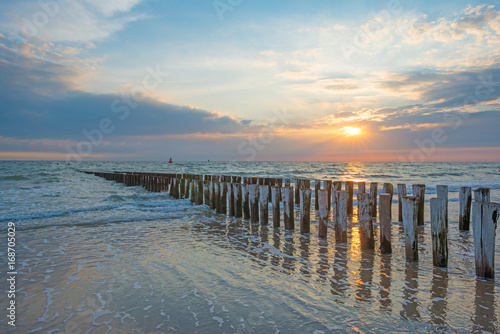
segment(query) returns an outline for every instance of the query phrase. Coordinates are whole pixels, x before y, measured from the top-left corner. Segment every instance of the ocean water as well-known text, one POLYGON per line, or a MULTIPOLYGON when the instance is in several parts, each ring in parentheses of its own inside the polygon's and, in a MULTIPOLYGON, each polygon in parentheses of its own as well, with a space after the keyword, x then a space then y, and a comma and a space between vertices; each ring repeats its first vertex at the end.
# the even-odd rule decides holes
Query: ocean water
MULTIPOLYGON (((286 333, 495 332, 500 332, 500 241, 496 241, 495 281, 475 278, 473 233, 458 231, 458 191, 461 186, 490 187, 492 201, 500 202, 500 163, 337 163, 315 162, 182 162, 171 164, 160 162, 53 162, 0 162, 0 278, 2 282, 0 309, 7 309, 7 222, 16 224, 16 327, 9 326, 5 311, 0 312, 0 332, 45 333, 286 333), (128 171, 258 176, 387 182, 426 185, 426 224, 419 228, 419 262, 407 263, 404 259, 403 227, 395 221, 392 226, 393 250, 392 255, 381 255, 378 249, 378 223, 375 224, 376 251, 361 251, 357 216, 350 217, 347 243, 336 244, 333 237, 333 226, 329 226, 328 240, 317 238, 317 218, 313 210, 311 232, 307 235, 260 225, 214 213, 205 206, 194 206, 187 200, 175 200, 164 193, 150 193, 140 187, 129 187, 78 171, 128 171), (449 268, 433 268, 429 215, 429 199, 435 196, 437 184, 449 185, 449 268)), ((393 220, 398 217, 396 200, 393 204, 393 220)))

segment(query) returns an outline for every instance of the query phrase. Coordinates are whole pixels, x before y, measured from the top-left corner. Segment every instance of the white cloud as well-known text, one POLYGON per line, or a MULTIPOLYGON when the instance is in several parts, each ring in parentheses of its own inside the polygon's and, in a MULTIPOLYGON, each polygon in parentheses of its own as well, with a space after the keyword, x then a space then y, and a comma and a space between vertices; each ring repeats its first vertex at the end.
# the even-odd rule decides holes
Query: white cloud
POLYGON ((20 35, 31 38, 35 37, 54 42, 80 42, 87 43, 92 41, 104 39, 121 30, 129 23, 145 17, 144 15, 133 15, 128 12, 142 0, 103 1, 89 0, 76 0, 72 1, 54 1, 40 2, 36 1, 14 2, 7 5, 5 9, 7 19, 0 23, 0 30, 13 35, 20 35))

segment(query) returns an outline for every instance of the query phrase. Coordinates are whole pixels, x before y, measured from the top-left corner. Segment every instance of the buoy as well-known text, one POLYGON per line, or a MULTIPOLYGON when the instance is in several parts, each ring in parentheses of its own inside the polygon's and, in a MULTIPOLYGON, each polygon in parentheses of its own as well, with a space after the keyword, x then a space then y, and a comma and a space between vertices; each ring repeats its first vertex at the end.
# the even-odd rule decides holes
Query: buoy
POLYGON ((173 163, 173 161, 171 157, 170 158, 168 162, 169 163, 173 163))

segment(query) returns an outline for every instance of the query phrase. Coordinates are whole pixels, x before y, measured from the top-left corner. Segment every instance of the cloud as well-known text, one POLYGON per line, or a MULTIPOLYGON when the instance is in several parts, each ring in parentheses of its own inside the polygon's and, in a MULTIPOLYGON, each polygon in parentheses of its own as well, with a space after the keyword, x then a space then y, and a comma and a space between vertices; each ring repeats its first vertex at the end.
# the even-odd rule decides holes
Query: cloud
POLYGON ((35 37, 54 42, 77 42, 82 43, 104 39, 121 30, 129 23, 144 18, 144 14, 129 14, 127 13, 143 0, 116 0, 108 1, 86 0, 54 1, 26 1, 12 2, 6 5, 6 10, 9 14, 0 26, 1 30, 13 35, 22 36, 30 38, 35 37))

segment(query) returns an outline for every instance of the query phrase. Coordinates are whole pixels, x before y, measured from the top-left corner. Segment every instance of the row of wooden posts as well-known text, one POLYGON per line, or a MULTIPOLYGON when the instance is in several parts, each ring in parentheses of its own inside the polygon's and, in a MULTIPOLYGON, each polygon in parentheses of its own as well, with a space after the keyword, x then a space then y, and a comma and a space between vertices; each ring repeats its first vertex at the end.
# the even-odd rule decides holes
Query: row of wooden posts
MULTIPOLYGON (((153 192, 167 192, 176 199, 188 198, 197 205, 207 205, 218 213, 249 220, 253 223, 269 224, 269 201, 272 205, 272 223, 274 228, 281 227, 281 202, 283 209, 284 230, 295 230, 294 202, 300 207, 300 233, 309 233, 312 189, 310 179, 296 179, 294 188, 290 179, 217 175, 171 174, 124 172, 105 173, 97 172, 86 172, 130 186, 142 186, 153 192)), ((472 221, 475 250, 475 263, 477 277, 494 278, 494 257, 496 224, 500 209, 500 204, 490 202, 490 188, 480 188, 474 191, 474 203, 472 203, 472 188, 461 186, 459 196, 460 208, 458 230, 469 230, 472 221)), ((375 249, 375 243, 373 222, 378 216, 380 225, 380 249, 382 253, 392 253, 391 233, 392 209, 394 190, 392 183, 382 183, 382 193, 378 194, 378 182, 371 182, 367 192, 366 182, 357 182, 358 221, 360 226, 360 240, 362 249, 375 249)), ((326 239, 330 210, 334 224, 335 238, 337 242, 347 242, 347 217, 353 214, 354 181, 345 181, 342 191, 342 181, 315 180, 314 185, 315 199, 314 209, 319 211, 318 236, 326 239)), ((412 185, 412 196, 408 196, 406 184, 397 184, 398 204, 398 221, 402 222, 405 236, 405 256, 408 261, 418 261, 418 246, 417 227, 424 224, 425 196, 426 185, 422 184, 412 185)), ((437 198, 431 198, 430 203, 433 262, 434 266, 447 267, 448 261, 448 185, 437 185, 437 198)))

